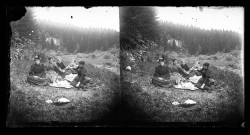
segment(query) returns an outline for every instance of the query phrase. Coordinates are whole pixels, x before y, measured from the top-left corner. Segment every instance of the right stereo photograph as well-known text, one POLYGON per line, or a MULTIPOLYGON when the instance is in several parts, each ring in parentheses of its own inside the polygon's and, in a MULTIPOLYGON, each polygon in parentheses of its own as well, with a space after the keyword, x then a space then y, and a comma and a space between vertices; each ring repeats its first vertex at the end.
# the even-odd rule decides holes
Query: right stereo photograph
POLYGON ((120 60, 121 94, 121 100, 124 106, 129 109, 127 114, 129 114, 127 121, 157 124, 178 125, 183 125, 183 122, 188 122, 187 126, 192 126, 192 123, 201 123, 209 126, 223 123, 224 125, 244 127, 244 109, 245 105, 244 86, 244 7, 167 7, 145 6, 132 6, 128 7, 119 7, 120 29, 120 60))

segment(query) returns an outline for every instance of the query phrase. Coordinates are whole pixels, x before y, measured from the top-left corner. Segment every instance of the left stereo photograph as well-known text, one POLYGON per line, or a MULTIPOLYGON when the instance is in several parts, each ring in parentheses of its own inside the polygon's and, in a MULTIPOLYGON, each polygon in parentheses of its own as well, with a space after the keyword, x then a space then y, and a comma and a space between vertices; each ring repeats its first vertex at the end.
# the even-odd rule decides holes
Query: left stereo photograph
POLYGON ((63 123, 73 125, 81 124, 85 125, 91 122, 113 122, 118 120, 113 114, 120 102, 120 90, 119 39, 119 7, 25 7, 7 6, 7 19, 9 23, 7 27, 9 35, 7 38, 9 51, 9 79, 8 77, 9 88, 6 95, 7 120, 6 127, 17 127, 43 125, 63 123))

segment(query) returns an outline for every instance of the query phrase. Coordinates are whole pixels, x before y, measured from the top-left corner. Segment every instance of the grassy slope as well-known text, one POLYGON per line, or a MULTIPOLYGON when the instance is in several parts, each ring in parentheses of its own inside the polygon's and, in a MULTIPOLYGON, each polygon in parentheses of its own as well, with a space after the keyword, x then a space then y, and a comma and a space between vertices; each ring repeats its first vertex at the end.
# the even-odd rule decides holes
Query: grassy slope
MULTIPOLYGON (((9 104, 10 110, 8 119, 9 124, 15 123, 38 122, 58 121, 63 122, 80 122, 100 120, 103 116, 108 114, 112 109, 112 105, 119 95, 119 80, 117 74, 104 69, 97 68, 91 65, 96 62, 93 58, 92 60, 82 59, 86 61, 86 68, 88 72, 88 76, 94 79, 97 84, 97 86, 89 89, 88 91, 80 91, 74 88, 70 89, 56 88, 48 86, 42 87, 37 86, 33 86, 24 82, 30 66, 34 62, 30 61, 18 61, 14 62, 10 67, 10 78, 11 88, 10 93, 9 104), (56 98, 61 96, 65 97, 71 100, 70 103, 63 106, 56 106, 51 104, 47 104, 45 101, 49 99, 53 100, 56 98)), ((69 64, 71 60, 71 56, 62 56, 65 66, 69 64)))
MULTIPOLYGON (((238 116, 244 112, 238 110, 243 108, 242 103, 243 95, 242 80, 239 76, 231 72, 222 70, 212 67, 213 77, 217 80, 221 82, 225 82, 222 89, 216 89, 210 93, 197 90, 195 91, 183 90, 172 88, 167 89, 155 87, 150 84, 151 78, 153 74, 156 63, 145 63, 142 67, 146 67, 141 73, 137 73, 132 70, 131 72, 123 71, 125 77, 125 81, 123 84, 122 96, 127 97, 124 98, 133 109, 136 116, 143 116, 143 118, 138 117, 136 120, 143 121, 175 122, 216 122, 220 121, 225 122, 237 123, 242 118, 238 116), (177 101, 181 103, 188 99, 191 99, 197 102, 197 105, 189 108, 185 108, 178 106, 172 105, 172 102, 177 101)), ((198 58, 187 58, 183 57, 187 62, 190 67, 198 58)), ((217 62, 215 62, 210 64, 218 67, 222 65, 214 65, 217 62)))

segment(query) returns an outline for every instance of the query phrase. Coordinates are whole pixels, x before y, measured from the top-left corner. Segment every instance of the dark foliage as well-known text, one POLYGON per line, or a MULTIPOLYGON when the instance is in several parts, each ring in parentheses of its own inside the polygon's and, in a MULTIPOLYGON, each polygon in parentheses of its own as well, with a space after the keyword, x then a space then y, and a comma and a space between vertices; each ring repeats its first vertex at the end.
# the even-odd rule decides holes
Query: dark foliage
POLYGON ((158 41, 159 39, 159 32, 158 23, 156 19, 156 15, 154 9, 151 7, 140 7, 135 6, 131 7, 121 7, 120 10, 120 29, 121 33, 120 35, 121 49, 125 49, 125 50, 138 48, 143 45, 147 46, 148 47, 146 43, 144 42, 147 40, 154 41, 158 41))
POLYGON ((162 45, 168 49, 176 50, 175 49, 175 45, 171 48, 168 43, 167 43, 169 39, 175 39, 180 41, 183 42, 183 46, 187 49, 189 53, 193 55, 196 54, 213 54, 217 52, 222 52, 227 53, 236 48, 240 49, 241 45, 241 40, 239 34, 233 31, 217 30, 211 29, 213 30, 203 30, 199 28, 191 26, 187 26, 179 24, 175 24, 170 22, 161 22, 160 24, 162 41, 162 45))

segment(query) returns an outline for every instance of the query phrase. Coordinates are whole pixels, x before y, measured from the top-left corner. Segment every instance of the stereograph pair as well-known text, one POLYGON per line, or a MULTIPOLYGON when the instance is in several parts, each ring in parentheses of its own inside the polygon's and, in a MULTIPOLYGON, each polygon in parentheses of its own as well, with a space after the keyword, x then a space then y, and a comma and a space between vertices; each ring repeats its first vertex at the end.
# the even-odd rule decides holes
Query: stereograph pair
POLYGON ((244 7, 168 7, 146 6, 106 7, 23 7, 7 6, 7 18, 9 22, 8 30, 9 34, 9 65, 10 71, 8 96, 7 127, 52 126, 62 125, 94 126, 108 123, 114 126, 145 126, 149 123, 153 126, 163 126, 170 127, 184 125, 185 122, 206 124, 210 126, 219 123, 228 127, 244 127, 244 41, 244 7))

